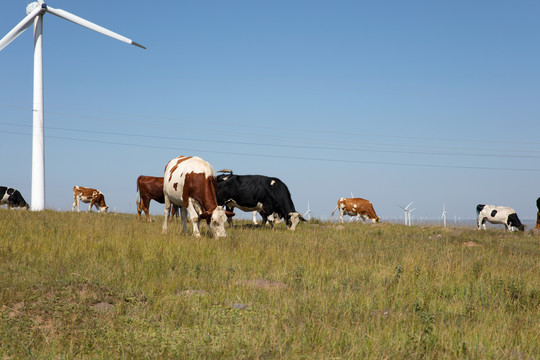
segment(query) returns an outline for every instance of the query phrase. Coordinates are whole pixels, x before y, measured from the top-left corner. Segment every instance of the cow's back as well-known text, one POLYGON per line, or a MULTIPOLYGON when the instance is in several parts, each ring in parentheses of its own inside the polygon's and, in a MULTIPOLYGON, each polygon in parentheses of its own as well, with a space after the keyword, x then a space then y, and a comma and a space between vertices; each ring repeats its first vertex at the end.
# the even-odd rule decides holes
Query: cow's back
POLYGON ((142 175, 137 178, 137 188, 139 192, 141 198, 147 199, 151 199, 163 204, 164 202, 163 188, 164 182, 164 178, 162 177, 146 176, 142 175))
POLYGON ((268 214, 277 213, 282 217, 291 212, 295 211, 289 191, 287 187, 280 179, 261 175, 220 175, 218 178, 218 203, 224 205, 228 200, 232 199, 238 204, 244 207, 255 208, 259 202, 263 205, 264 212, 268 214))
POLYGON ((213 168, 209 163, 198 157, 190 157, 180 156, 170 161, 166 166, 164 173, 163 193, 170 199, 172 203, 181 206, 187 206, 188 198, 193 195, 190 194, 193 190, 188 182, 188 186, 186 189, 186 179, 192 179, 201 178, 205 180, 209 178, 213 178, 215 183, 215 172, 213 168))

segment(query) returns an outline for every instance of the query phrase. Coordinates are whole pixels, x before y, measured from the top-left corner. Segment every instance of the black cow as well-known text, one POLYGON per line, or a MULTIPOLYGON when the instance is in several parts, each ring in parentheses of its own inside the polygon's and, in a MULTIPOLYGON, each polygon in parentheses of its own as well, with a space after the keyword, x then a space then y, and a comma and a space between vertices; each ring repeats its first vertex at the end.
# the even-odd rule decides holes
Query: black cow
MULTIPOLYGON (((219 205, 225 205, 229 211, 236 207, 244 211, 258 211, 263 219, 263 225, 271 218, 285 219, 288 230, 294 230, 300 221, 306 221, 300 213, 296 212, 290 193, 287 187, 281 180, 277 178, 258 175, 234 175, 230 171, 228 174, 224 174, 217 176, 217 200, 219 205)), ((273 221, 269 222, 273 227, 273 221)))
POLYGON ((10 188, 4 186, 0 186, 0 206, 6 204, 8 205, 8 208, 19 207, 27 209, 29 208, 29 206, 24 199, 18 190, 10 188))

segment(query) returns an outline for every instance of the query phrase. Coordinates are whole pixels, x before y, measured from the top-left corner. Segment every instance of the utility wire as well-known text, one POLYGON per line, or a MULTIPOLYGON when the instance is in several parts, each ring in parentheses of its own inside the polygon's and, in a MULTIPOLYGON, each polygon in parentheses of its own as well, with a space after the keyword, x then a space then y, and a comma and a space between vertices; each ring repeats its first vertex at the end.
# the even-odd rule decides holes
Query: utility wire
MULTIPOLYGON (((406 136, 381 134, 341 132, 329 130, 319 131, 307 128, 298 129, 288 128, 288 131, 304 134, 309 133, 318 135, 322 134, 326 136, 330 134, 341 136, 344 135, 361 137, 399 139, 451 142, 472 143, 523 145, 540 145, 540 142, 526 141, 495 140, 454 138, 436 137, 406 136)), ((176 117, 172 117, 149 115, 134 114, 106 111, 100 111, 100 113, 114 116, 114 121, 120 116, 124 118, 141 118, 147 123, 150 119, 153 123, 157 120, 176 121, 181 121, 176 117)), ((66 116, 73 118, 99 119, 104 120, 96 116, 82 115, 79 113, 73 113, 61 111, 48 110, 48 114, 54 114, 66 116)), ((0 103, 0 107, 22 110, 31 112, 33 108, 26 106, 15 106, 11 104, 0 103)), ((275 127, 250 124, 250 128, 266 130, 275 130, 275 127)), ((245 128, 245 124, 228 122, 226 126, 236 126, 241 128, 245 128)), ((208 124, 223 125, 223 123, 209 121, 208 124)), ((54 106, 49 105, 50 107, 63 109, 61 106, 54 106)), ((90 112, 97 112, 94 110, 83 111, 86 114, 90 112)))
MULTIPOLYGON (((298 160, 321 161, 330 162, 364 164, 383 165, 406 166, 437 168, 469 169, 476 170, 488 170, 511 171, 534 172, 540 172, 540 169, 528 168, 510 168, 467 166, 441 165, 432 164, 410 163, 384 162, 342 159, 336 159, 294 156, 287 156, 263 154, 244 153, 203 149, 182 148, 176 147, 159 146, 130 143, 123 143, 108 141, 81 139, 56 136, 44 136, 53 139, 103 144, 127 146, 142 148, 162 149, 192 152, 212 153, 243 156, 272 158, 298 160)), ((5 131, 0 132, 27 136, 31 136, 30 134, 5 131)))
MULTIPOLYGON (((424 151, 402 150, 372 149, 348 148, 341 147, 319 146, 294 145, 284 144, 260 143, 235 141, 215 140, 162 136, 148 135, 132 134, 116 132, 110 132, 91 130, 83 130, 55 127, 46 127, 46 129, 53 130, 88 133, 93 134, 119 136, 135 137, 142 138, 164 140, 187 141, 234 145, 242 145, 264 147, 287 148, 297 149, 343 151, 364 152, 387 153, 405 154, 428 155, 456 156, 473 157, 502 158, 525 158, 535 159, 540 158, 538 155, 524 155, 492 154, 485 154, 477 153, 473 154, 462 152, 430 152, 424 151)), ((31 125, 24 125, 0 122, 0 124, 25 127, 31 127, 31 125)), ((0 131, 1 132, 10 133, 6 131, 0 131)), ((377 144, 380 145, 387 145, 385 144, 377 144)))

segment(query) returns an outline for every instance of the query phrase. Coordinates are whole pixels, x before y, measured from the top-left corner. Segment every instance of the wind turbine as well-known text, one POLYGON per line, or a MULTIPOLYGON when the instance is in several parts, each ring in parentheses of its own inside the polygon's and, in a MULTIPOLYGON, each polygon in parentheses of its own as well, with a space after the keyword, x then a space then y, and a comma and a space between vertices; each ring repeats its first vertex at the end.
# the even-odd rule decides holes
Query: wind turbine
POLYGON ((308 222, 311 218, 311 212, 309 202, 308 200, 308 209, 306 213, 304 214, 304 218, 307 218, 308 222))
POLYGON ((404 221, 405 225, 409 225, 410 221, 410 217, 409 212, 414 210, 416 209, 409 210, 409 207, 415 202, 413 201, 404 207, 399 205, 397 205, 397 206, 404 210, 404 221))
POLYGON ((0 41, 0 51, 8 45, 20 35, 33 23, 34 25, 34 54, 33 107, 33 133, 32 156, 32 176, 31 199, 31 210, 36 211, 43 210, 45 205, 45 185, 44 162, 44 145, 43 120, 44 120, 43 99, 43 17, 45 13, 49 13, 89 29, 121 41, 146 49, 145 47, 125 37, 68 12, 61 9, 55 9, 49 6, 42 0, 38 0, 29 4, 26 9, 27 16, 21 21, 6 35, 0 41))
POLYGON ((415 210, 417 209, 415 208, 411 209, 408 212, 408 220, 409 224, 407 225, 412 226, 412 224, 411 213, 415 210))
POLYGON ((446 210, 444 202, 443 205, 443 210, 441 218, 443 221, 443 226, 446 227, 447 225, 446 210))

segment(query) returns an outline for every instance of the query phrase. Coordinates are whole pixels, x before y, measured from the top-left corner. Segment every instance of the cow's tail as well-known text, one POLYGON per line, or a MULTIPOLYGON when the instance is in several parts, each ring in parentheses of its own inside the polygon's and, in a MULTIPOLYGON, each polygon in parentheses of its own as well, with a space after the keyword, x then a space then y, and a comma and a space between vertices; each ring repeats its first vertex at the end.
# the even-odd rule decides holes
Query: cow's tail
POLYGON ((140 209, 140 197, 139 192, 140 194, 139 187, 139 178, 137 179, 137 183, 136 190, 137 188, 136 197, 136 204, 137 210, 139 213, 140 209))
POLYGON ((336 208, 332 211, 331 216, 333 216, 336 210, 337 210, 339 206, 340 205, 336 206, 336 208))

